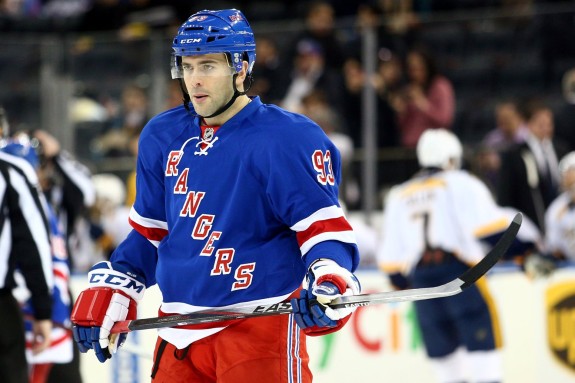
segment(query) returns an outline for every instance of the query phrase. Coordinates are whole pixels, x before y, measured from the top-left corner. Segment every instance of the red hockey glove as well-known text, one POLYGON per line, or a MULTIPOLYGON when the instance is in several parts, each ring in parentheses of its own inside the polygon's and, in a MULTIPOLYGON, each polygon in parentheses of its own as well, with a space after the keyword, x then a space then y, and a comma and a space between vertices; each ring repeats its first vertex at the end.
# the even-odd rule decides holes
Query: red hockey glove
POLYGON ((120 334, 115 341, 110 342, 110 330, 116 321, 137 319, 137 301, 141 299, 145 290, 144 284, 131 276, 120 266, 113 265, 109 262, 101 262, 92 267, 88 275, 91 287, 81 292, 75 303, 71 316, 74 339, 78 345, 80 351, 84 353, 93 348, 99 361, 103 363, 115 353, 118 347, 125 341, 127 334, 120 334))
POLYGON ((359 294, 361 290, 359 282, 351 272, 331 260, 321 259, 311 265, 307 275, 299 298, 292 299, 291 303, 294 311, 294 318, 306 335, 315 336, 323 335, 337 331, 346 324, 355 308, 349 308, 333 309, 327 306, 330 302, 339 297, 359 294))

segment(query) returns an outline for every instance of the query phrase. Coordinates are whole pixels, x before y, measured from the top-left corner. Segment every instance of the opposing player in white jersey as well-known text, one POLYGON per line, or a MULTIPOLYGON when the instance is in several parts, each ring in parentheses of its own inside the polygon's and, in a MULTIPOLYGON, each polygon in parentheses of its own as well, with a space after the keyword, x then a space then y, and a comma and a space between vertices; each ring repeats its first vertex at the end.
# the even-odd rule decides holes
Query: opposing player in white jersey
POLYGON ((546 212, 545 218, 546 228, 546 252, 558 259, 567 259, 571 261, 575 261, 575 152, 570 152, 561 159, 559 166, 563 191, 551 204, 546 212))
POLYGON ((111 357, 110 330, 115 322, 135 318, 137 301, 141 299, 146 288, 157 283, 162 293, 161 315, 183 314, 210 308, 232 309, 239 306, 277 303, 291 298, 295 314, 254 318, 222 324, 160 329, 156 347, 152 382, 275 382, 312 382, 304 334, 319 335, 340 329, 351 315, 352 309, 332 309, 317 303, 316 297, 327 303, 343 294, 359 294, 359 283, 352 273, 360 260, 354 234, 338 202, 338 185, 341 178, 339 152, 318 125, 302 115, 294 114, 247 96, 255 57, 255 40, 250 26, 241 11, 229 9, 217 11, 202 11, 193 15, 182 25, 173 41, 173 77, 181 81, 185 104, 154 116, 140 135, 137 165, 137 197, 130 214, 130 223, 134 229, 112 254, 110 261, 95 265, 89 273, 90 288, 81 293, 73 309, 74 337, 83 352, 93 349, 101 362, 111 357), (328 283, 335 285, 336 289, 322 289, 328 283), (305 276, 304 289, 298 293, 305 276))
MULTIPOLYGON (((422 169, 410 180, 391 189, 385 205, 382 238, 382 244, 377 254, 379 264, 396 288, 419 288, 437 286, 452 280, 485 256, 485 245, 481 239, 494 239, 507 227, 513 214, 497 206, 488 189, 478 178, 459 168, 462 156, 462 145, 454 134, 444 129, 429 129, 422 134, 417 146, 417 156, 422 169)), ((482 278, 473 287, 453 297, 415 302, 417 316, 427 353, 437 373, 438 381, 442 383, 472 382, 477 383, 494 383, 502 381, 502 369, 499 348, 502 342, 496 311, 486 285, 486 279, 482 278)), ((529 233, 533 242, 524 244, 531 247, 538 238, 538 231, 529 233)), ((521 253, 527 249, 515 249, 514 252, 521 253)), ((518 242, 517 247, 523 246, 518 242)))

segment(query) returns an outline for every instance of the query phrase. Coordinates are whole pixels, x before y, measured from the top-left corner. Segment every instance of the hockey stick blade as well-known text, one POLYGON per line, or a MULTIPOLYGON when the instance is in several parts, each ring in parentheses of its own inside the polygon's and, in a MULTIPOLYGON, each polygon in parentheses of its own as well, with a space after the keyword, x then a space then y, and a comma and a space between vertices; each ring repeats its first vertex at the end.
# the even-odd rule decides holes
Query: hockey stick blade
MULTIPOLYGON (((411 289, 342 297, 335 300, 328 306, 332 308, 346 308, 407 301, 415 301, 445 297, 455 295, 472 285, 495 265, 507 251, 517 235, 522 222, 522 215, 518 213, 497 243, 479 263, 469 269, 457 278, 445 284, 436 287, 411 289)), ((187 314, 122 321, 116 322, 111 330, 111 333, 123 333, 137 330, 152 329, 189 325, 199 325, 248 318, 293 313, 290 301, 285 301, 276 304, 244 307, 235 307, 229 310, 222 309, 218 310, 206 310, 187 314)))

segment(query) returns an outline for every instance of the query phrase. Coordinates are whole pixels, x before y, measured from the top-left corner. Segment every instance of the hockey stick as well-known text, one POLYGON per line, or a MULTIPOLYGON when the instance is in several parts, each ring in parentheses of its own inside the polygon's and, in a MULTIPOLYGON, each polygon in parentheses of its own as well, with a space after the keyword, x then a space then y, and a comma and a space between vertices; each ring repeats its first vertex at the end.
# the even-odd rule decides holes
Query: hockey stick
MULTIPOLYGON (((473 284, 498 262, 508 249, 516 237, 522 221, 522 215, 518 213, 497 243, 481 261, 469 269, 457 278, 443 285, 427 288, 422 288, 340 297, 328 305, 332 308, 346 308, 364 306, 375 304, 432 299, 451 296, 459 293, 473 284)), ((111 330, 111 334, 128 332, 137 330, 152 329, 188 325, 195 325, 220 322, 231 320, 292 313, 292 307, 289 301, 267 305, 240 307, 234 307, 228 311, 224 309, 216 310, 208 310, 187 314, 142 319, 130 320, 116 322, 111 330)))

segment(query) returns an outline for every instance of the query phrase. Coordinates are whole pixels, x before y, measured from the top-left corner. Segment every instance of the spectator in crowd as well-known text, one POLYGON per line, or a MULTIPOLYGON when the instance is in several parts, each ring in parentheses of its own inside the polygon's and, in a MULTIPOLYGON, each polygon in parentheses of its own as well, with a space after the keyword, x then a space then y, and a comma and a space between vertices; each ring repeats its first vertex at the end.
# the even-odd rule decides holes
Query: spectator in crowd
POLYGON ((323 91, 327 96, 331 105, 338 110, 342 105, 342 98, 343 84, 341 76, 338 71, 336 71, 327 66, 326 59, 323 48, 317 41, 310 39, 307 39, 298 41, 297 52, 293 60, 294 64, 289 84, 286 93, 281 102, 281 106, 290 111, 298 113, 302 111, 302 99, 316 89, 323 91))
POLYGON ((517 102, 510 100, 505 100, 497 103, 495 107, 495 117, 496 127, 487 133, 482 142, 482 144, 498 151, 502 151, 508 149, 515 144, 519 144, 525 142, 528 135, 528 129, 520 107, 517 102))
POLYGON ((406 67, 408 83, 403 90, 401 96, 394 99, 393 105, 398 115, 398 123, 400 135, 400 142, 403 147, 414 149, 420 136, 426 129, 441 128, 450 128, 454 120, 455 106, 455 99, 453 86, 449 80, 439 73, 432 55, 426 48, 414 48, 409 51, 406 60, 406 67))
MULTIPOLYGON (((348 134, 352 138, 355 148, 360 148, 364 146, 363 127, 363 106, 362 99, 364 86, 373 86, 376 92, 376 145, 378 150, 397 147, 399 138, 397 115, 392 105, 403 84, 403 71, 400 59, 386 48, 380 48, 378 54, 377 72, 370 79, 364 72, 359 60, 354 58, 347 59, 343 69, 345 86, 343 115, 349 130, 348 134)), ((378 188, 384 187, 395 180, 399 179, 403 180, 407 176, 403 166, 399 167, 394 164, 390 166, 385 162, 379 162, 377 169, 377 182, 378 188)), ((361 174, 359 170, 353 173, 361 174)), ((357 208, 353 205, 349 208, 357 208)))
POLYGON ((95 142, 98 149, 104 157, 113 157, 130 156, 129 143, 131 137, 139 135, 149 117, 149 101, 146 91, 143 87, 130 83, 122 90, 120 107, 116 110, 111 110, 110 129, 95 142))
POLYGON ((362 123, 362 90, 368 84, 374 87, 377 93, 377 122, 378 126, 377 133, 378 148, 395 147, 398 142, 397 116, 392 104, 403 83, 403 72, 400 59, 386 48, 379 48, 377 71, 374 76, 370 79, 365 75, 359 59, 353 58, 347 59, 343 67, 345 89, 344 98, 344 116, 349 127, 349 135, 353 139, 355 147, 363 146, 361 131, 362 123))
POLYGON ((526 105, 525 114, 528 131, 525 143, 516 144, 501 156, 501 166, 497 183, 497 199, 500 205, 515 207, 536 223, 539 228, 545 234, 545 225, 544 220, 545 212, 551 201, 557 197, 559 189, 558 159, 568 152, 567 145, 554 137, 554 127, 553 112, 549 106, 539 100, 530 100, 526 105))
POLYGON ((487 133, 481 143, 476 154, 475 161, 478 175, 487 183, 491 190, 495 191, 499 169, 501 165, 501 152, 506 150, 514 145, 524 143, 528 135, 528 129, 519 106, 514 100, 505 100, 497 103, 495 107, 495 117, 496 127, 487 133))
POLYGON ((411 0, 406 1, 380 0, 377 3, 382 13, 381 20, 385 21, 383 27, 385 31, 380 36, 380 45, 387 47, 402 57, 406 55, 408 50, 416 41, 420 25, 419 17, 415 10, 415 3, 411 0))
POLYGON ((346 57, 343 43, 341 38, 338 34, 335 22, 335 12, 333 7, 328 1, 322 0, 316 0, 306 4, 307 8, 305 18, 305 29, 295 37, 289 46, 286 57, 295 57, 299 48, 299 42, 303 40, 312 40, 317 42, 324 53, 325 61, 327 67, 333 70, 339 71, 346 57))
POLYGON ((349 134, 356 148, 361 148, 363 144, 362 139, 362 104, 361 102, 362 92, 365 85, 366 78, 359 58, 348 58, 345 62, 343 67, 344 87, 345 91, 343 95, 343 116, 349 129, 349 134))
POLYGON ((372 79, 372 83, 377 92, 378 97, 377 101, 378 119, 378 148, 394 147, 398 145, 398 117, 392 106, 395 98, 399 97, 399 93, 400 89, 403 84, 403 70, 400 58, 391 51, 385 48, 380 48, 378 54, 378 62, 377 71, 374 78, 372 79))

